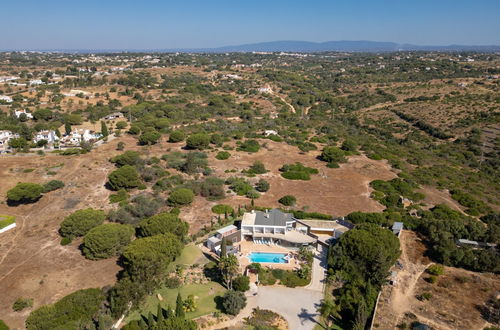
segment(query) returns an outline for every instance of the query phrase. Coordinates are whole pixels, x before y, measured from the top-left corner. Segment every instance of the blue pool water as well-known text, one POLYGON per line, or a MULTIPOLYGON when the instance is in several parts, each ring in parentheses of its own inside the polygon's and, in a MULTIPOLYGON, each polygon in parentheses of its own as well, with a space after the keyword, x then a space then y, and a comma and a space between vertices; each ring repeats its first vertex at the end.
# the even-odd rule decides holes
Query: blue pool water
POLYGON ((288 262, 285 258, 286 254, 282 253, 273 253, 257 252, 253 252, 248 255, 251 262, 264 263, 288 263, 288 262))

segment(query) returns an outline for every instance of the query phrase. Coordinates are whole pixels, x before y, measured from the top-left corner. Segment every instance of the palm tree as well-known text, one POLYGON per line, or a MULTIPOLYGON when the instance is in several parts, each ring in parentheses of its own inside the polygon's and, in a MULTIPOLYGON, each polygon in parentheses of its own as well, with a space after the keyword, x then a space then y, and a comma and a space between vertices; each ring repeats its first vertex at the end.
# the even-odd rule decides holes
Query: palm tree
POLYGON ((229 289, 232 289, 232 279, 237 275, 239 268, 239 264, 237 259, 235 255, 230 254, 230 255, 225 256, 221 256, 220 260, 219 261, 219 268, 221 272, 223 278, 226 283, 226 287, 229 289))
POLYGON ((331 299, 322 299, 320 305, 317 310, 325 320, 326 322, 326 328, 330 330, 331 324, 331 322, 336 319, 341 319, 340 310, 340 306, 336 302, 331 299))

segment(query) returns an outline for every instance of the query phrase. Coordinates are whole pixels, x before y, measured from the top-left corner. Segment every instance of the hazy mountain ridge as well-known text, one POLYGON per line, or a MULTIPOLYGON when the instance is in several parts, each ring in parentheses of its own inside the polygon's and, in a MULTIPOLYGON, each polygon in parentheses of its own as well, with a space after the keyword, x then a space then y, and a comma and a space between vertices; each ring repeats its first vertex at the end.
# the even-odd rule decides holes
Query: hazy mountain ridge
POLYGON ((318 42, 286 40, 276 41, 226 46, 210 48, 175 48, 153 49, 72 49, 74 50, 65 49, 37 50, 41 51, 68 52, 84 53, 99 52, 176 52, 209 53, 242 52, 323 52, 329 51, 348 52, 383 52, 406 51, 467 51, 490 52, 500 52, 500 45, 424 45, 402 44, 391 42, 370 41, 362 40, 353 41, 349 40, 318 42))

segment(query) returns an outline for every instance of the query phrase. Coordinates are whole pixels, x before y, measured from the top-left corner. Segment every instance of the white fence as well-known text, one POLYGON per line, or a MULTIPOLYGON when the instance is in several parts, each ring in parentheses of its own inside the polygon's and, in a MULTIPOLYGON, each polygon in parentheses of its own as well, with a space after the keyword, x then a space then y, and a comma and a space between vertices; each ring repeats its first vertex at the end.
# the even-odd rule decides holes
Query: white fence
POLYGON ((16 227, 16 223, 12 223, 14 224, 11 224, 1 229, 0 228, 0 233, 6 232, 7 231, 16 227))

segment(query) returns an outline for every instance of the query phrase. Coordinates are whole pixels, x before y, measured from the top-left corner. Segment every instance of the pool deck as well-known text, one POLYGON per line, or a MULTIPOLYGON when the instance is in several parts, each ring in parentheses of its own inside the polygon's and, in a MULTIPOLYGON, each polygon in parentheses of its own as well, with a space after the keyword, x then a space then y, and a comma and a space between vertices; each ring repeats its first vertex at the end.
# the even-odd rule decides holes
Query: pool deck
MULTIPOLYGON (((294 252, 286 248, 280 246, 272 245, 260 244, 256 244, 250 241, 242 241, 240 244, 241 252, 239 256, 238 255, 241 268, 244 269, 251 263, 248 257, 247 257, 250 253, 255 252, 280 253, 294 253, 294 252)), ((266 267, 284 269, 294 269, 300 267, 299 263, 294 257, 287 263, 261 263, 262 266, 266 267)))

